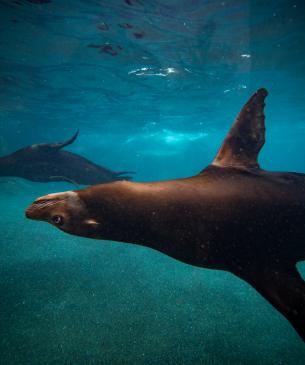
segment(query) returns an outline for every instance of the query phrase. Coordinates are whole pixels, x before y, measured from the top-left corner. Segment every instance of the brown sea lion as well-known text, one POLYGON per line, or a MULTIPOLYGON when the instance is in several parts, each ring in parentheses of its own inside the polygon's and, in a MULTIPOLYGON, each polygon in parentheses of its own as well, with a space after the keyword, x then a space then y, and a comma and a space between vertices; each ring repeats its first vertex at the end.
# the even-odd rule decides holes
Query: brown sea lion
POLYGON ((131 176, 125 175, 131 172, 116 172, 96 164, 77 154, 62 149, 71 144, 76 140, 78 134, 78 130, 71 138, 64 142, 35 144, 30 146, 25 147, 7 156, 0 157, 0 177, 9 176, 18 177, 37 182, 41 182, 64 181, 69 182, 75 185, 90 185, 104 183, 121 180, 130 180, 131 176))
POLYGON ((153 248, 183 262, 197 266, 229 271, 248 282, 280 312, 285 316, 301 337, 305 341, 305 285, 296 268, 296 262, 305 259, 305 175, 297 173, 269 172, 260 169, 257 159, 265 140, 264 111, 264 101, 268 91, 259 89, 244 106, 211 165, 195 176, 188 178, 150 183, 119 182, 95 186, 86 189, 47 195, 36 200, 26 211, 27 218, 46 221, 68 233, 92 238, 134 243, 153 248))

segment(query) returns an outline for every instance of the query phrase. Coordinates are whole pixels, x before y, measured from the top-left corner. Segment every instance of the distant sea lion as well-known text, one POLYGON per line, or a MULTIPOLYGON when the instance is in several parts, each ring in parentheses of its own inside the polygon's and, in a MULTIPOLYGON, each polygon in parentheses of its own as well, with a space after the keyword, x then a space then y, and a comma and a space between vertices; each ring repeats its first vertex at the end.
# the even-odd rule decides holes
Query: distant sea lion
POLYGON ((19 177, 33 181, 38 182, 66 181, 76 185, 82 184, 89 185, 104 183, 120 180, 130 180, 131 176, 125 175, 131 172, 115 172, 98 165, 79 155, 74 153, 62 150, 65 147, 73 143, 77 137, 78 131, 72 137, 65 142, 42 144, 35 144, 21 149, 9 155, 0 158, 0 176, 10 176, 19 177))
POLYGON ((86 189, 47 195, 37 199, 26 211, 27 218, 46 221, 68 233, 92 238, 134 243, 153 248, 183 262, 197 266, 229 271, 249 283, 281 313, 285 316, 301 337, 305 341, 305 285, 296 268, 296 262, 305 259, 305 174, 268 171, 261 170, 256 160, 265 140, 264 101, 268 91, 260 88, 243 107, 211 165, 195 176, 188 178, 150 183, 120 182, 96 186, 86 189))

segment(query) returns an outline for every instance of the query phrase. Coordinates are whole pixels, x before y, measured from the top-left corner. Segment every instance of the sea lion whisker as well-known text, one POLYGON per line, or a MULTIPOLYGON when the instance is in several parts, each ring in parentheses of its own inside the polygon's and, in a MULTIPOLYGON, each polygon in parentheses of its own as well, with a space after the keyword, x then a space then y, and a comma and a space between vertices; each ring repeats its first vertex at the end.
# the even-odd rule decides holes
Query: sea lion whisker
POLYGON ((68 199, 66 198, 64 199, 59 199, 47 201, 45 201, 41 203, 37 202, 35 203, 35 207, 39 208, 40 209, 52 206, 65 201, 68 199))
POLYGON ((34 205, 42 205, 52 203, 58 202, 63 200, 65 199, 48 199, 40 201, 36 201, 35 200, 34 205))

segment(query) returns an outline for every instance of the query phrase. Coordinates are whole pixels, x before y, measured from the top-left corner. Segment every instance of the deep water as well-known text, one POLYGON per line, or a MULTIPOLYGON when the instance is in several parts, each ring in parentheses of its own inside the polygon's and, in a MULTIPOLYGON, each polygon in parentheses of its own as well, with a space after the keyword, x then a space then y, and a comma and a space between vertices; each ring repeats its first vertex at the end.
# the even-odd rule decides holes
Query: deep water
MULTIPOLYGON (((150 181, 194 175, 211 162, 222 140, 242 105, 258 87, 266 87, 269 92, 266 108, 266 143, 260 156, 261 167, 271 170, 305 172, 305 74, 304 21, 305 5, 303 1, 189 0, 113 0, 109 1, 1 0, 0 5, 0 154, 4 155, 30 144, 65 140, 79 128, 81 133, 75 143, 67 148, 113 170, 136 171, 134 181, 150 181)), ((183 264, 152 250, 134 245, 85 239, 67 235, 44 223, 25 220, 24 210, 36 197, 52 192, 74 189, 67 183, 36 183, 17 178, 0 177, 0 363, 5 365, 170 364, 176 365, 253 364, 300 365, 305 363, 305 346, 288 322, 248 285, 229 273, 197 268, 183 264)), ((305 266, 301 262, 298 267, 305 277, 305 266)))

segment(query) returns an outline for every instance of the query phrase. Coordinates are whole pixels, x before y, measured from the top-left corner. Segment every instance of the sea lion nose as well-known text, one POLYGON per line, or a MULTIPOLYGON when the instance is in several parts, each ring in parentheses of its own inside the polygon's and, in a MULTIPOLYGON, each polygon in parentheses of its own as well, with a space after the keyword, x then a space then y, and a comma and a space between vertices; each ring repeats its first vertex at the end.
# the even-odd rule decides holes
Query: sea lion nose
POLYGON ((25 210, 25 214, 26 218, 32 219, 33 215, 33 211, 32 211, 31 207, 29 207, 25 210))
POLYGON ((38 220, 41 219, 42 211, 41 207, 42 208, 45 206, 49 205, 49 200, 44 197, 39 197, 41 198, 37 198, 25 211, 25 214, 26 218, 38 220))
POLYGON ((26 218, 33 219, 38 219, 38 213, 37 215, 38 211, 37 208, 32 204, 25 210, 25 214, 26 218))

